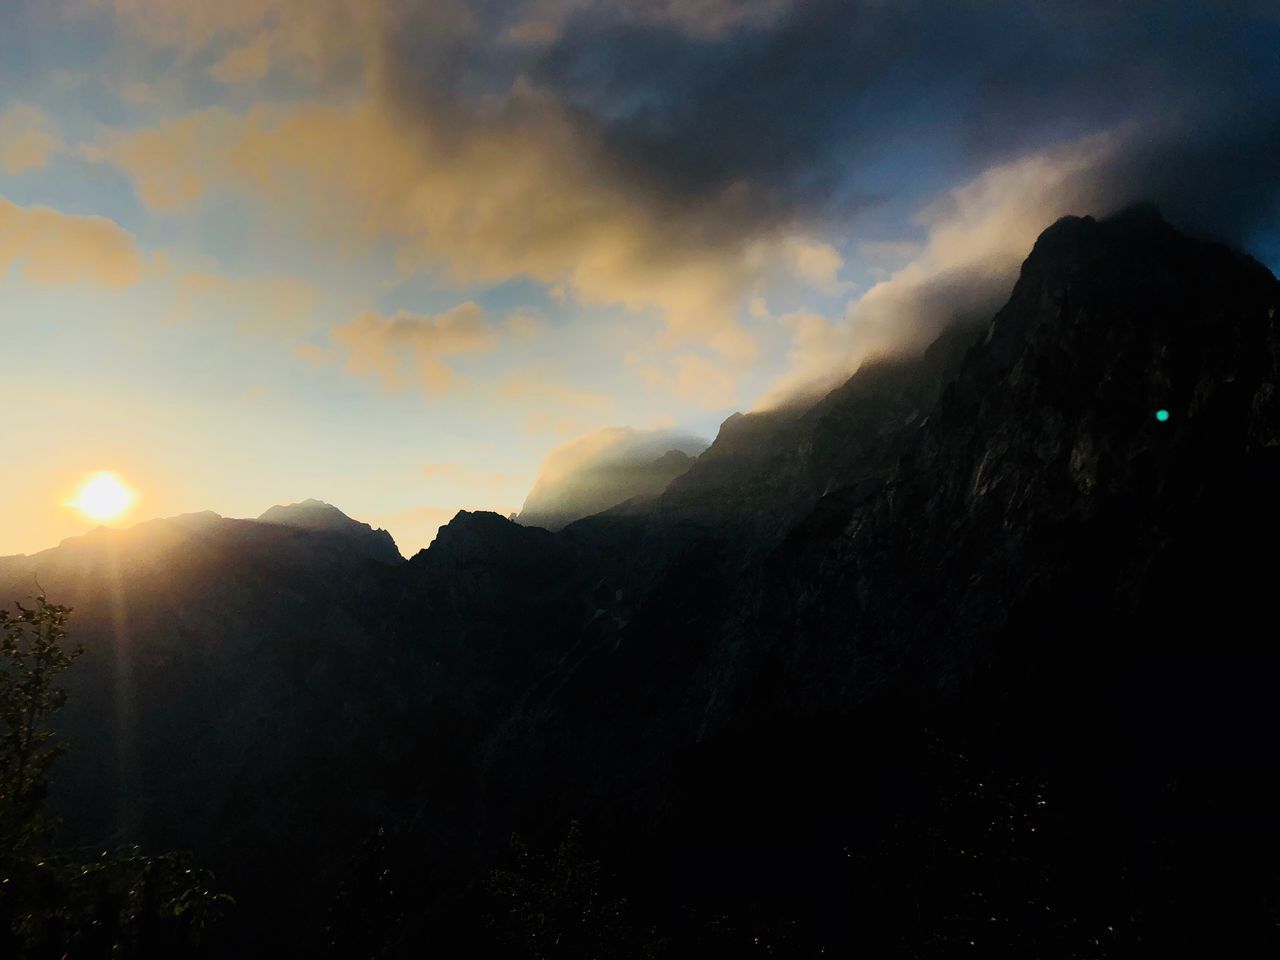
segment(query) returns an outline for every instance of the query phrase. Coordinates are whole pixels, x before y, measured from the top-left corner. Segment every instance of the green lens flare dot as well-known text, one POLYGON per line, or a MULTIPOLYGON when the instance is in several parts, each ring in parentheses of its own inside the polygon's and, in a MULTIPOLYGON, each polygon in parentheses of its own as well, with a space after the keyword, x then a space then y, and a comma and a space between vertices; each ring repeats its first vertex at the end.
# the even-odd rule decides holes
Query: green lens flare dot
POLYGON ((1163 408, 1157 410, 1155 413, 1155 417, 1158 422, 1167 422, 1170 418, 1170 414, 1168 410, 1163 408))

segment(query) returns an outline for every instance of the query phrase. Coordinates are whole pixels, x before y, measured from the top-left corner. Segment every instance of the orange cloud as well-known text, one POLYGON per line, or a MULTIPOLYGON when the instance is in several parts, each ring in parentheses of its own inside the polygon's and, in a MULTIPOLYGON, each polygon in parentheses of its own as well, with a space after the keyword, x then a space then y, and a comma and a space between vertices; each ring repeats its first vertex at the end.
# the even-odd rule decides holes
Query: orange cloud
POLYGON ((756 408, 769 408, 806 397, 820 396, 836 386, 849 375, 861 359, 857 354, 853 326, 843 317, 829 318, 808 310, 797 310, 778 317, 776 321, 790 333, 791 343, 788 352, 788 369, 756 404, 756 408))
POLYGON ((389 4, 376 0, 137 0, 79 0, 85 8, 109 11, 124 37, 174 51, 183 61, 214 56, 209 72, 216 80, 231 84, 257 81, 276 69, 301 77, 320 78, 347 63, 366 43, 368 32, 392 11, 389 4))
POLYGON ((409 27, 446 53, 493 39, 476 35, 501 24, 547 39, 578 11, 591 6, 613 18, 659 24, 700 37, 768 25, 787 8, 782 0, 661 0, 636 6, 615 0, 549 0, 530 4, 517 16, 477 10, 457 0, 409 8, 380 0, 226 0, 225 4, 147 0, 103 0, 139 37, 209 63, 215 76, 227 82, 251 82, 283 69, 313 77, 315 99, 287 104, 202 110, 146 128, 105 133, 90 154, 129 173, 143 202, 156 211, 187 210, 222 190, 249 196, 267 215, 307 227, 315 238, 356 248, 375 238, 391 243, 401 272, 431 271, 462 286, 529 278, 580 304, 623 307, 663 323, 656 347, 673 352, 709 347, 735 375, 758 357, 759 343, 741 320, 744 298, 780 271, 827 292, 840 289, 841 256, 832 246, 762 217, 750 183, 728 182, 690 203, 641 183, 607 143, 551 90, 521 75, 508 88, 465 100, 446 80, 417 96, 405 92, 403 52, 392 39, 409 27), (341 61, 347 73, 329 70, 341 61))
POLYGON ((738 291, 752 271, 746 253, 694 246, 679 237, 680 227, 600 183, 590 164, 591 147, 579 140, 567 118, 530 88, 513 92, 514 112, 527 114, 527 121, 507 126, 500 118, 443 140, 429 128, 415 132, 374 101, 345 106, 313 104, 290 108, 256 107, 240 115, 212 108, 152 128, 107 136, 97 153, 133 176, 140 198, 154 210, 171 211, 191 206, 216 187, 246 193, 311 222, 312 228, 334 236, 386 236, 399 244, 404 266, 444 267, 458 283, 493 282, 523 275, 548 284, 562 282, 583 303, 622 303, 638 311, 657 306, 678 338, 704 339, 725 352, 749 356, 752 346, 732 318, 738 291))
POLYGON ((531 339, 542 334, 547 329, 547 321, 538 313, 525 310, 517 310, 508 315, 506 323, 508 330, 514 335, 523 339, 531 339))
POLYGON ((155 211, 190 208, 215 191, 227 190, 253 197, 269 213, 308 225, 314 235, 350 244, 353 237, 390 239, 403 271, 440 270, 457 284, 488 283, 526 277, 558 289, 584 304, 625 306, 636 312, 654 311, 665 323, 663 346, 706 345, 738 367, 755 358, 758 345, 737 320, 744 293, 781 263, 806 282, 829 290, 837 281, 841 257, 825 243, 794 236, 771 238, 726 236, 717 225, 738 220, 741 197, 731 189, 696 212, 671 208, 653 198, 646 200, 613 179, 597 150, 555 101, 519 81, 503 102, 460 123, 455 114, 407 118, 374 98, 343 104, 309 103, 285 107, 257 106, 239 114, 215 107, 140 130, 106 134, 91 155, 120 167, 133 178, 140 198, 155 211))
MULTIPOLYGON (((181 273, 175 279, 173 291, 174 303, 170 316, 171 321, 183 321, 215 315, 221 323, 231 318, 243 332, 273 329, 289 331, 301 331, 310 327, 319 301, 318 291, 308 283, 293 277, 240 278, 208 270, 194 270, 181 273)), ((156 257, 163 264, 168 262, 162 257, 156 257)))
POLYGON ((690 435, 662 429, 637 430, 631 427, 605 427, 575 438, 552 449, 543 460, 520 514, 520 522, 554 529, 578 517, 605 510, 633 496, 656 494, 672 478, 671 465, 663 456, 676 449, 688 456, 696 456, 706 448, 706 442, 690 435))
POLYGON ((426 479, 449 486, 468 489, 473 495, 479 490, 498 502, 507 503, 519 501, 528 487, 530 478, 524 474, 478 469, 453 461, 427 463, 423 467, 423 474, 426 479))
POLYGON ((411 368, 422 389, 429 394, 443 393, 454 383, 455 374, 442 358, 467 353, 488 351, 497 343, 496 335, 484 320, 482 310, 476 303, 469 301, 434 317, 400 310, 388 318, 372 310, 363 311, 347 323, 334 327, 330 334, 336 345, 346 352, 345 370, 355 375, 376 377, 385 389, 398 390, 404 386, 406 368, 411 368))
POLYGON ((522 375, 512 375, 501 388, 501 394, 525 403, 533 401, 586 410, 607 410, 614 404, 611 398, 603 394, 577 389, 555 382, 537 379, 522 375))
POLYGON ((339 350, 328 348, 307 342, 296 345, 293 351, 293 355, 298 358, 309 362, 317 366, 323 366, 336 363, 342 358, 339 350))
POLYGON ((816 289, 829 293, 837 293, 848 287, 839 278, 839 273, 844 265, 844 259, 836 249, 829 244, 801 236, 791 236, 782 241, 775 253, 780 253, 787 270, 794 276, 816 289))
POLYGON ((515 402, 520 412, 523 430, 530 435, 549 434, 559 437, 580 434, 600 426, 614 406, 614 400, 607 395, 524 374, 511 375, 499 389, 499 396, 515 402))
POLYGON ((61 141, 49 131, 45 115, 36 108, 24 105, 17 105, 0 114, 0 170, 10 174, 18 174, 45 166, 51 156, 61 148, 61 141))
POLYGON ((47 284, 86 282, 116 289, 129 287, 142 277, 143 260, 133 236, 111 220, 99 217, 72 216, 44 206, 21 207, 0 196, 0 276, 16 264, 21 264, 22 276, 29 282, 47 284))
POLYGON ((670 392, 681 399, 708 410, 724 410, 734 403, 737 391, 734 379, 729 373, 700 354, 685 353, 675 356, 669 365, 651 364, 642 368, 641 373, 647 383, 670 392))

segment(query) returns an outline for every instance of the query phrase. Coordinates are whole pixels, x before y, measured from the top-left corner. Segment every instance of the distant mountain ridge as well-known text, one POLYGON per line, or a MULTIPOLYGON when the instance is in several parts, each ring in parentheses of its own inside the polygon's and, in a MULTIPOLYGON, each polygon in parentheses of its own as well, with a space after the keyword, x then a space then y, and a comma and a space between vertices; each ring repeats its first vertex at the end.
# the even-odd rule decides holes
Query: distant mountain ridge
POLYGON ((350 539, 361 554, 387 564, 400 563, 403 558, 390 533, 349 517, 335 506, 316 499, 309 499, 296 503, 272 506, 257 518, 257 522, 301 529, 319 533, 336 534, 350 539))

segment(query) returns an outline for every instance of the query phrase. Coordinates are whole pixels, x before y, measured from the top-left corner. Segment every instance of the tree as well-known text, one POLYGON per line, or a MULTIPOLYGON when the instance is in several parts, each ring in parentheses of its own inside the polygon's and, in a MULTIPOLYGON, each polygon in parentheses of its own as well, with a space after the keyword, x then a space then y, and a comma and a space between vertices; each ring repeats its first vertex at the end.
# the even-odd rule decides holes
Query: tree
POLYGON ((636 925, 627 916, 627 900, 608 895, 600 862, 584 855, 580 825, 571 821, 568 834, 549 857, 533 853, 517 836, 512 839, 514 862, 510 867, 493 871, 485 887, 499 909, 490 921, 496 935, 519 953, 537 960, 603 960, 607 958, 633 958, 647 960, 661 955, 665 944, 652 928, 636 925))
POLYGON ((57 684, 58 678, 83 652, 82 648, 66 649, 66 625, 71 608, 50 603, 42 594, 31 608, 15 603, 15 613, 0 609, 0 800, 0 867, 27 851, 53 826, 44 806, 49 768, 65 747, 55 742, 48 726, 49 717, 65 703, 66 693, 57 684))
POLYGON ((42 593, 31 607, 16 602, 14 612, 0 609, 0 956, 17 960, 177 957, 196 956, 211 929, 234 901, 215 889, 213 874, 196 866, 186 854, 144 855, 136 846, 87 856, 55 850, 52 843, 56 819, 45 806, 50 768, 64 749, 50 729, 51 718, 66 702, 66 692, 57 684, 60 677, 84 652, 66 645, 70 607, 50 603, 42 593))

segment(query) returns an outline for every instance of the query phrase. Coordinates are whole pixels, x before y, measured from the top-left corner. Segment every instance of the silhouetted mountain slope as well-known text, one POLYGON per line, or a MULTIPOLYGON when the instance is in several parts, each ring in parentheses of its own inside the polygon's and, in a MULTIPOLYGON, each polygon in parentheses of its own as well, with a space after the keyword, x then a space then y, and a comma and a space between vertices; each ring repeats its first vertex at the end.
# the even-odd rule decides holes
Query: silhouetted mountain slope
MULTIPOLYGON (((1256 262, 1217 245, 1188 240, 1148 210, 1138 209, 1101 223, 1069 217, 1045 232, 1028 259, 1012 296, 920 429, 882 492, 827 506, 795 537, 779 565, 806 596, 782 631, 813 649, 859 636, 881 637, 900 666, 909 650, 938 682, 955 682, 991 657, 990 644, 1013 622, 1059 608, 1042 630, 1093 617, 1124 617, 1134 643, 1171 609, 1204 616, 1206 597, 1236 598, 1215 607, 1209 617, 1224 627, 1244 598, 1217 571, 1233 566, 1242 585, 1256 581, 1243 559, 1248 541, 1273 535, 1274 500, 1257 496, 1276 464, 1274 385, 1277 381, 1276 280, 1256 262), (1238 522, 1219 526, 1215 546, 1202 542, 1211 516, 1238 522), (1183 553, 1190 565, 1169 569, 1168 551, 1183 553), (1198 559, 1184 554, 1195 542, 1198 559)), ((1097 620, 1074 637, 1066 660, 1088 662, 1081 645, 1097 641, 1097 620)))
POLYGON ((1245 951, 1273 939, 1280 788, 1271 687, 1279 662, 1270 642, 1280 490, 1280 284, 1247 256, 1183 236, 1146 209, 1103 220, 1065 218, 1040 236, 1008 301, 985 330, 953 329, 921 356, 869 363, 813 407, 730 417, 712 446, 661 492, 547 532, 486 513, 459 513, 425 552, 392 565, 377 534, 312 502, 286 509, 289 523, 182 518, 79 538, 36 557, 0 559, 0 588, 25 596, 35 570, 51 596, 77 606, 77 634, 87 645, 65 725, 73 746, 58 793, 91 835, 120 823, 166 845, 192 847, 233 880, 244 904, 237 935, 246 951, 318 950, 332 891, 357 869, 359 840, 382 829, 384 913, 350 908, 370 953, 491 952, 476 886, 515 829, 539 842, 577 818, 646 914, 677 935, 673 957, 768 949, 782 957, 864 951, 877 956, 949 955, 978 943, 989 956, 1145 956, 1150 951, 1245 951))
POLYGON ((352 519, 331 505, 314 499, 309 499, 299 503, 272 506, 258 518, 258 522, 291 527, 345 538, 351 548, 368 557, 389 564, 399 563, 403 558, 389 533, 381 529, 375 530, 368 524, 352 519))
POLYGON ((54 799, 66 816, 68 841, 99 843, 139 840, 153 849, 197 849, 231 882, 240 884, 270 864, 283 848, 313 843, 322 828, 341 837, 348 803, 364 808, 369 798, 343 793, 353 785, 332 774, 333 758, 366 755, 366 733, 377 728, 377 695, 367 684, 384 666, 368 657, 382 564, 368 559, 383 552, 383 538, 364 527, 338 533, 224 518, 209 512, 146 522, 126 530, 98 530, 36 555, 0 559, 0 592, 11 598, 31 597, 39 587, 75 608, 72 638, 86 647, 86 656, 68 674, 69 703, 59 718, 59 731, 70 749, 54 780, 54 799), (326 795, 326 801, 300 813, 312 795, 326 795))
POLYGON ((753 553, 771 547, 825 495, 846 487, 871 488, 883 482, 915 425, 924 418, 978 332, 967 324, 949 330, 918 357, 868 360, 847 382, 811 406, 735 415, 724 422, 714 444, 663 494, 655 510, 663 522, 690 521, 735 535, 737 549, 753 553))
POLYGON ((1277 728, 1269 688, 1280 661, 1258 626, 1276 618, 1269 591, 1280 524, 1280 447, 1276 437, 1280 286, 1262 266, 1230 250, 1183 237, 1147 209, 1103 221, 1067 218, 1044 233, 1027 261, 1012 296, 914 437, 883 491, 825 501, 773 560, 760 652, 761 692, 770 712, 828 714, 867 699, 900 707, 937 691, 981 722, 983 741, 1015 755, 1023 769, 1052 770, 1083 849, 1113 870, 1123 850, 1130 871, 1155 870, 1134 909, 1145 913, 1145 941, 1151 949, 1249 947, 1272 937, 1256 894, 1276 879, 1271 863, 1280 841, 1270 810, 1280 799, 1280 769, 1264 757, 1277 728))
MULTIPOLYGON (((1276 729, 1265 689, 1280 663, 1251 624, 1274 620, 1269 590, 1280 517, 1274 390, 1277 374, 1276 280, 1248 257, 1182 236, 1147 210, 1102 221, 1068 218, 1044 233, 1011 297, 937 399, 918 417, 902 388, 878 393, 895 368, 870 366, 812 411, 737 419, 647 515, 592 517, 562 534, 597 551, 617 583, 643 587, 613 633, 578 648, 556 684, 535 688, 491 748, 490 792, 509 799, 506 825, 581 816, 612 838, 673 838, 675 873, 703 869, 685 844, 741 844, 716 816, 816 862, 831 854, 831 834, 815 836, 796 824, 820 809, 846 830, 850 823, 808 797, 820 790, 860 810, 858 780, 876 782, 904 762, 926 763, 911 735, 939 717, 1025 776, 1050 772, 1063 799, 1060 895, 1084 911, 1121 909, 1092 900, 1089 857, 1109 878, 1141 869, 1160 874, 1136 909, 1152 917, 1148 942, 1251 943, 1269 929, 1251 891, 1266 883, 1278 838, 1264 811, 1280 798, 1276 763, 1259 764, 1276 729), (760 569, 742 568, 744 554, 767 550, 777 522, 808 487, 810 513, 760 569), (1188 898, 1214 904, 1236 926, 1178 923, 1188 898), (873 754, 853 745, 870 732, 903 751, 873 754), (680 772, 713 765, 734 790, 680 772), (807 441, 824 422, 839 453, 807 441), (833 751, 851 750, 850 769, 832 772, 833 751), (1140 823, 1144 808, 1162 810, 1160 823, 1140 823), (693 835, 675 828, 697 809, 693 835), (1152 845, 1175 852, 1153 861, 1152 845)), ((771 878, 785 863, 762 853, 745 886, 787 897, 771 878)), ((870 935, 846 926, 826 935, 851 945, 870 935)), ((807 893, 818 898, 828 877, 817 870, 807 893)))

